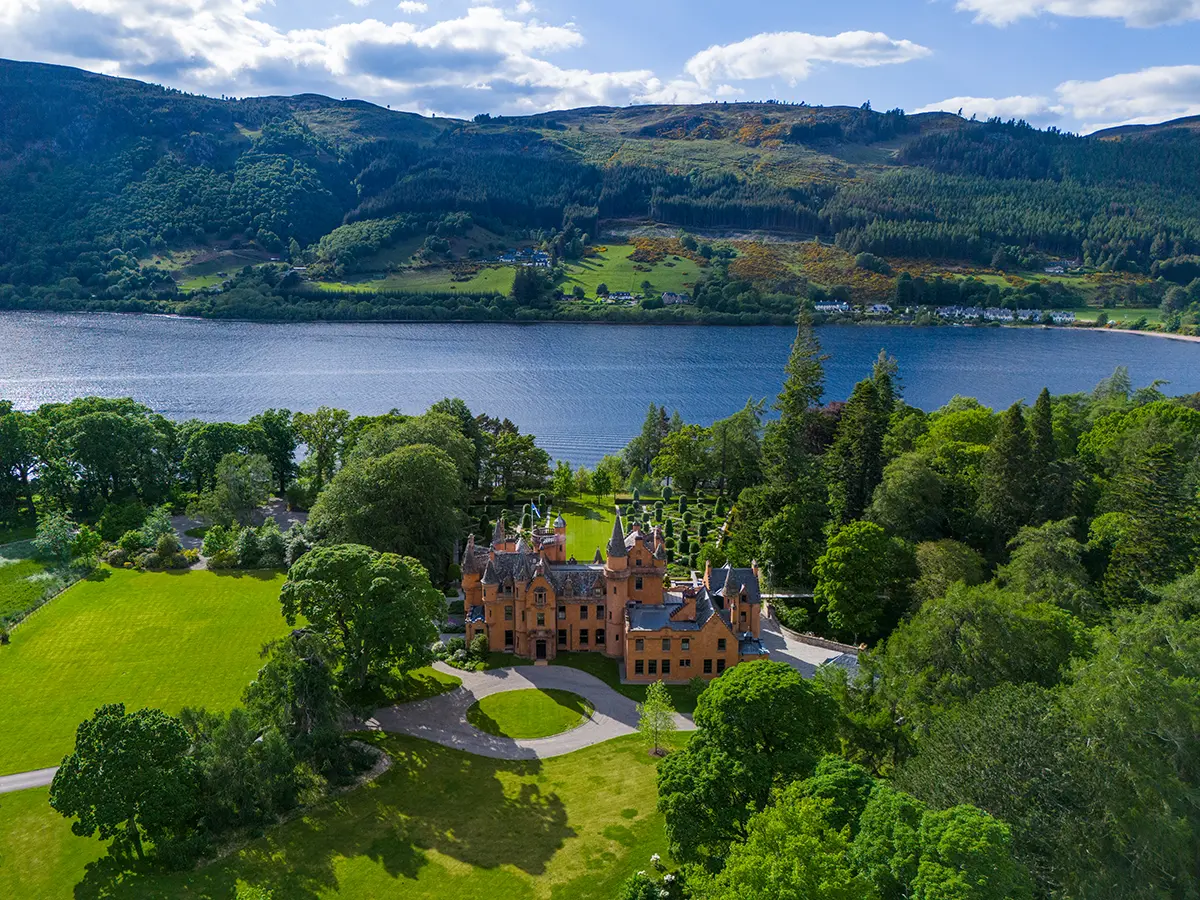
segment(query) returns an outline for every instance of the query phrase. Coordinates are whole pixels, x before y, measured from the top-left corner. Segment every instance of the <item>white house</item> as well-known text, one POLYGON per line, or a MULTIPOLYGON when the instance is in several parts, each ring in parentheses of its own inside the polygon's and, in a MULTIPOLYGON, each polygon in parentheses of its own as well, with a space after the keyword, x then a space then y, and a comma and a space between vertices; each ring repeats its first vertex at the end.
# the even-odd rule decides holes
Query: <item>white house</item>
POLYGON ((846 314, 850 313, 851 309, 850 305, 845 302, 823 301, 815 304, 814 308, 816 312, 826 314, 846 314))

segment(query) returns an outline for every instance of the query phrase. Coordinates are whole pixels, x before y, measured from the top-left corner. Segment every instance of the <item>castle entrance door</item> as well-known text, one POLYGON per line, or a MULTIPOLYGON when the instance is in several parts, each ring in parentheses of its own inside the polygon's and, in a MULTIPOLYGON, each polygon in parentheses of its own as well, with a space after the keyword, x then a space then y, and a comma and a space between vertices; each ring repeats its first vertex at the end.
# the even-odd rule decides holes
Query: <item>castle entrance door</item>
POLYGON ((547 660, 547 642, 540 639, 536 641, 536 659, 541 660, 547 660))

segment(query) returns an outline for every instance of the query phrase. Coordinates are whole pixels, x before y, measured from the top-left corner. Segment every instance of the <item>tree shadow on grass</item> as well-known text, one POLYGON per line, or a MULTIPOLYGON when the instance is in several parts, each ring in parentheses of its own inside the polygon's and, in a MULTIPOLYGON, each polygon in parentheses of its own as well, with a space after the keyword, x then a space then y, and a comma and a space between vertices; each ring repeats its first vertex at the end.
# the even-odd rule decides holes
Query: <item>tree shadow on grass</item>
POLYGON ((264 581, 268 581, 273 580, 282 574, 281 570, 267 569, 253 569, 249 570, 237 569, 208 569, 219 577, 236 579, 249 578, 264 581))
POLYGON ((145 868, 131 870, 106 858, 90 865, 75 893, 78 900, 191 896, 229 899, 238 880, 269 888, 279 897, 311 900, 339 888, 338 861, 364 857, 378 864, 394 879, 415 879, 429 862, 430 850, 483 870, 509 865, 533 876, 542 875, 551 858, 575 832, 568 824, 566 807, 556 793, 545 793, 534 781, 543 768, 538 760, 498 760, 475 756, 412 738, 374 735, 362 737, 386 748, 393 758, 392 768, 373 783, 333 799, 257 839, 237 854, 186 873, 163 876, 145 868))

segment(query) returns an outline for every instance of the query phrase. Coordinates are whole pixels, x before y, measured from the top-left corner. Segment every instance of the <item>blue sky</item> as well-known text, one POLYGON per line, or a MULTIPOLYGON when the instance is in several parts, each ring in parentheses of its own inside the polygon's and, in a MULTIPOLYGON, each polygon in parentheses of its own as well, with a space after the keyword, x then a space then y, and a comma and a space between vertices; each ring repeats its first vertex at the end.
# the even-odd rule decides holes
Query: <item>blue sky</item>
POLYGON ((1110 125, 1200 115, 1200 0, 846 0, 836 3, 801 0, 606 0, 602 3, 571 0, 93 0, 0 0, 0 56, 68 64, 220 96, 317 91, 337 97, 357 97, 427 114, 528 113, 571 106, 777 98, 820 104, 872 104, 875 108, 936 109, 1012 117, 1083 132, 1110 125))

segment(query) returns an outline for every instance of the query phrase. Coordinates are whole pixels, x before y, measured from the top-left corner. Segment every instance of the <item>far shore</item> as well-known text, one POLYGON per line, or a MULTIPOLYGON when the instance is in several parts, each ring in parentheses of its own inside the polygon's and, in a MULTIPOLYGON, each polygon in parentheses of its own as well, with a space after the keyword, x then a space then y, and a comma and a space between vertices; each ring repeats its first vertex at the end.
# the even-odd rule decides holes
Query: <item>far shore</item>
POLYGON ((1187 342, 1200 343, 1200 336, 1194 335, 1189 335, 1167 332, 1140 330, 1096 328, 1090 330, 1107 333, 1140 335, 1152 337, 1163 338, 1187 342))

